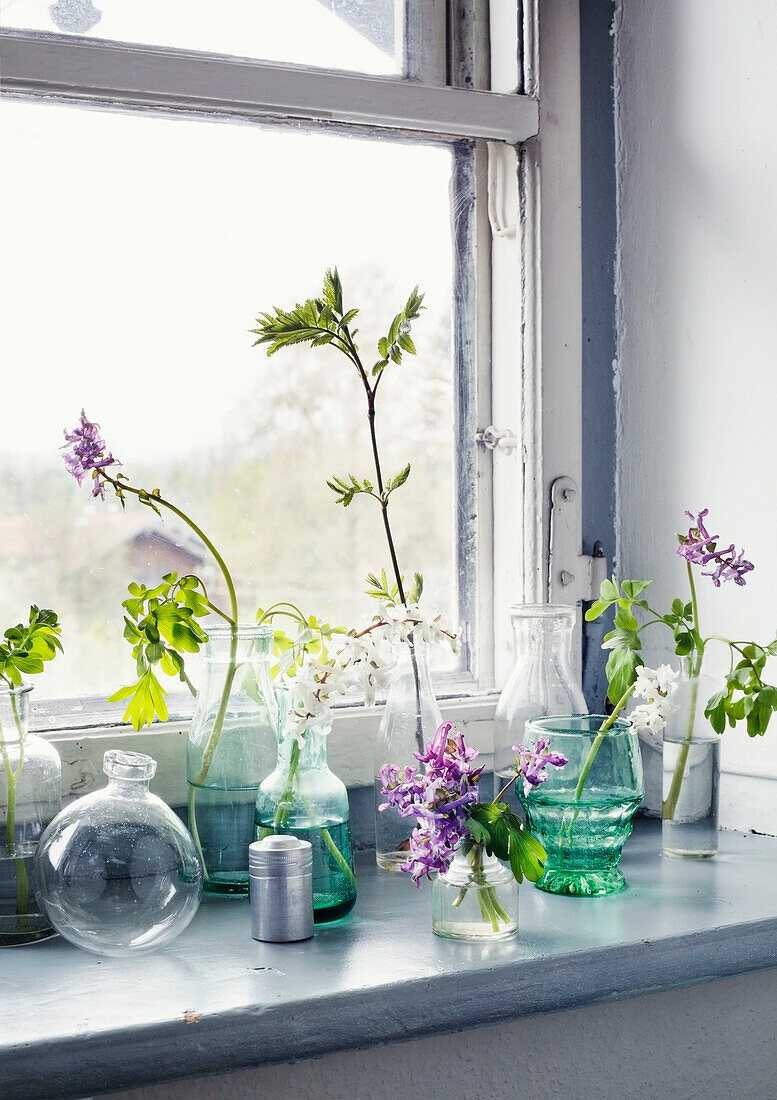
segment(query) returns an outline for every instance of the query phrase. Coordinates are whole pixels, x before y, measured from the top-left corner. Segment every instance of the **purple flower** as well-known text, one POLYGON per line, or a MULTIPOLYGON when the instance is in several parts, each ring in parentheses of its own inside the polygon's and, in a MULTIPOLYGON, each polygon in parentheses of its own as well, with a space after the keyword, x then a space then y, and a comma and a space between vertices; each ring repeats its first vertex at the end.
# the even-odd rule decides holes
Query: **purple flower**
POLYGON ((483 767, 473 768, 470 762, 479 755, 476 750, 466 747, 462 735, 452 731, 451 723, 442 723, 424 753, 413 753, 423 766, 423 770, 387 764, 379 771, 385 801, 378 809, 396 808, 401 817, 415 817, 417 823, 410 838, 409 858, 401 867, 419 887, 422 878, 436 872, 443 874, 448 870, 459 841, 468 834, 466 807, 479 802, 478 783, 483 767))
POLYGON ((754 569, 754 565, 744 557, 744 551, 737 552, 733 543, 725 550, 718 549, 717 544, 720 535, 710 535, 706 529, 704 522, 709 510, 704 508, 697 516, 687 510, 686 514, 695 524, 689 528, 687 535, 679 535, 680 544, 676 552, 691 564, 700 565, 713 564, 713 569, 706 571, 702 570, 702 575, 709 576, 716 587, 720 587, 721 583, 733 579, 740 587, 746 583, 745 576, 754 569))
POLYGON ((67 470, 76 480, 79 486, 90 472, 94 482, 91 495, 105 500, 104 485, 99 472, 110 466, 119 464, 107 449, 107 445, 101 436, 99 424, 88 421, 82 408, 79 426, 75 427, 70 433, 66 429, 64 435, 66 442, 61 449, 67 470))
POLYGON ((531 746, 517 745, 512 747, 512 751, 516 753, 517 769, 523 778, 524 796, 528 796, 531 789, 545 782, 548 778, 547 767, 552 766, 558 768, 564 767, 568 762, 568 758, 559 753, 548 751, 550 738, 546 736, 537 739, 531 746))

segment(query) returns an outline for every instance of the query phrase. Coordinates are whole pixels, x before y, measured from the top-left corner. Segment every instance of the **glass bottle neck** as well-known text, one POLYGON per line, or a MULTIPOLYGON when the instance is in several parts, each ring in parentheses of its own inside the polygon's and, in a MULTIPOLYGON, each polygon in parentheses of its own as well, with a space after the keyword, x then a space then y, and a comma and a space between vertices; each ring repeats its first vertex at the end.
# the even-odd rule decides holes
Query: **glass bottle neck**
POLYGON ((523 610, 512 615, 512 622, 515 657, 532 656, 541 660, 551 654, 566 663, 571 662, 573 633, 576 618, 565 611, 556 615, 545 612, 535 615, 523 610))
POLYGON ((149 793, 149 780, 131 780, 114 777, 110 777, 106 789, 111 795, 136 800, 146 797, 149 793))
POLYGON ((314 727, 307 730, 304 735, 303 744, 299 743, 293 732, 288 728, 280 735, 278 751, 278 767, 282 770, 288 770, 296 757, 298 770, 328 770, 327 754, 328 730, 324 727, 314 727))

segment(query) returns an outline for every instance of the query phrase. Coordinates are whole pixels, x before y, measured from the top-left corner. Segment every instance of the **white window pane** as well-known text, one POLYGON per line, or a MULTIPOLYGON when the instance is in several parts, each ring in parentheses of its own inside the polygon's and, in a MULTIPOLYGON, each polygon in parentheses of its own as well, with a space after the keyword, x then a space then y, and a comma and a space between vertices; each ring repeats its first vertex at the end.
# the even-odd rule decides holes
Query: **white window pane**
POLYGON ((122 112, 109 112, 5 99, 0 105, 4 165, 0 340, 5 415, 0 442, 0 628, 19 620, 33 601, 60 611, 67 654, 44 673, 36 694, 42 698, 108 693, 132 677, 129 648, 122 638, 122 599, 132 578, 151 583, 168 569, 200 571, 203 551, 179 525, 136 505, 94 501, 68 477, 56 448, 84 405, 134 482, 158 487, 194 517, 221 548, 237 579, 243 619, 251 620, 256 607, 285 597, 347 626, 367 619, 375 608, 362 593, 365 572, 389 566, 377 504, 358 498, 346 511, 335 505, 324 479, 334 473, 372 474, 363 395, 356 372, 330 349, 291 348, 268 359, 249 333, 258 311, 318 294, 324 269, 338 264, 348 301, 361 307, 359 340, 370 363, 377 357, 371 349, 416 282, 427 292, 427 308, 413 330, 419 355, 391 368, 379 391, 379 432, 388 474, 412 461, 412 475, 391 506, 403 570, 424 572, 428 596, 456 621, 454 430, 450 336, 452 273, 449 198, 452 156, 450 148, 122 112))
POLYGON ((400 70, 401 0, 218 0, 99 0, 2 0, 0 10, 3 27, 80 35, 114 41, 175 48, 382 75, 396 75, 400 70))

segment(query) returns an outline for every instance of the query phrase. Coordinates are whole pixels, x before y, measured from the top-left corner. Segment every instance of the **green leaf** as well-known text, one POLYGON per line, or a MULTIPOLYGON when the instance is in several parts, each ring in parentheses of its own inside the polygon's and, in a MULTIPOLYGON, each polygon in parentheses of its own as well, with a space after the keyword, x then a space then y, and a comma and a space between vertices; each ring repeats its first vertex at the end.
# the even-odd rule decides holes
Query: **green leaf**
POLYGON ((475 843, 484 844, 490 841, 490 833, 487 827, 473 817, 469 817, 467 825, 468 832, 475 843))
POLYGON ((621 587, 623 592, 626 597, 632 600, 636 599, 644 590, 654 583, 652 580, 624 580, 621 587))
POLYGON ((593 621, 600 617, 608 608, 612 606, 612 601, 597 599, 592 605, 585 614, 586 621, 593 621))
POLYGON ((606 673, 608 681, 608 697, 613 705, 617 704, 636 679, 636 669, 642 662, 642 657, 637 651, 626 649, 614 649, 607 660, 606 673))

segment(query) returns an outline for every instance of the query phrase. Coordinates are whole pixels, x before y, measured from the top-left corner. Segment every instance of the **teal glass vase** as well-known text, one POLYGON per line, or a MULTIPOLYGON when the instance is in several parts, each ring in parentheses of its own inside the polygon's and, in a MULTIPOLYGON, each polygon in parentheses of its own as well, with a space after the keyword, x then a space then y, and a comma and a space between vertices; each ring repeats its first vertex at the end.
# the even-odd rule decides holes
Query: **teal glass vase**
POLYGON ((30 943, 56 935, 51 922, 39 905, 33 891, 33 860, 41 835, 60 809, 61 791, 61 763, 56 749, 42 738, 28 731, 30 685, 24 684, 12 688, 0 683, 0 947, 30 943))
POLYGON ((312 844, 314 923, 319 924, 335 921, 347 915, 356 903, 356 888, 347 793, 344 783, 328 768, 327 749, 329 728, 323 726, 307 729, 300 743, 285 721, 286 697, 280 692, 280 710, 277 767, 260 785, 256 805, 256 840, 274 833, 293 835, 312 844))
POLYGON ((545 874, 536 884, 539 889, 558 894, 589 897, 618 893, 627 883, 618 865, 624 844, 632 830, 633 818, 643 798, 643 773, 637 737, 626 720, 616 719, 605 733, 599 732, 606 715, 569 715, 532 719, 525 724, 525 744, 548 737, 550 751, 561 753, 569 759, 564 768, 549 768, 546 781, 519 794, 526 816, 528 829, 543 845, 547 854, 545 874))
POLYGON ((254 839, 254 813, 259 784, 271 771, 275 755, 277 705, 271 682, 270 667, 273 631, 269 624, 240 627, 211 627, 204 653, 204 683, 197 700, 187 742, 188 823, 203 866, 205 890, 214 894, 247 895, 249 888, 248 846, 254 839))

